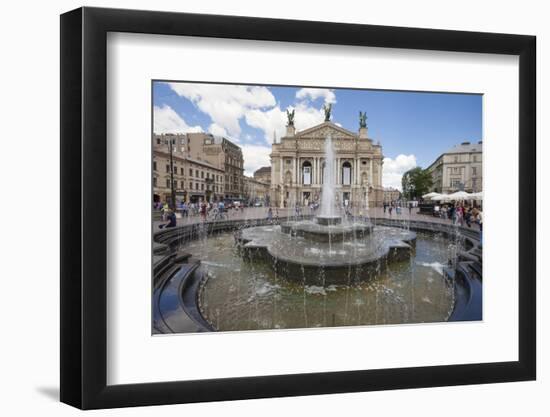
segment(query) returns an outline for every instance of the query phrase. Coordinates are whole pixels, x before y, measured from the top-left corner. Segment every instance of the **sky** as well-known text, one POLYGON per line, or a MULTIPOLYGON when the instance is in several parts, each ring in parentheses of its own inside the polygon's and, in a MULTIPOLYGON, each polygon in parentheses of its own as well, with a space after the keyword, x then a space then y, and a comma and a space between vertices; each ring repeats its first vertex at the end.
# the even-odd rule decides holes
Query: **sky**
POLYGON ((153 88, 154 133, 167 133, 209 132, 216 135, 222 135, 238 144, 243 150, 245 174, 250 176, 259 167, 269 165, 269 156, 274 135, 278 140, 286 131, 286 109, 295 109, 295 126, 298 131, 311 127, 324 121, 323 104, 332 103, 332 117, 331 121, 353 132, 358 132, 359 110, 367 113, 368 136, 382 145, 384 158, 383 175, 383 186, 401 189, 401 177, 404 172, 417 166, 426 168, 442 153, 464 141, 477 142, 482 140, 482 95, 467 94, 410 92, 384 90, 344 89, 192 83, 154 81, 153 88))

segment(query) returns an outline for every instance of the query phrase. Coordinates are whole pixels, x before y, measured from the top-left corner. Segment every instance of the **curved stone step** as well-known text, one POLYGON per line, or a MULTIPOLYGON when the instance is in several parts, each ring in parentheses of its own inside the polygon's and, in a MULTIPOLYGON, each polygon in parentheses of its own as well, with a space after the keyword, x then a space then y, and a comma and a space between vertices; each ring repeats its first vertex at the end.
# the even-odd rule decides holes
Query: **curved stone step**
POLYGON ((454 274, 455 292, 455 305, 449 321, 473 321, 482 320, 482 285, 480 279, 474 277, 469 267, 470 262, 460 262, 458 265, 454 274))
POLYGON ((154 292, 153 298, 154 302, 153 309, 153 329, 158 333, 189 333, 211 331, 213 330, 209 324, 202 318, 198 309, 196 297, 198 286, 200 282, 200 276, 195 276, 200 263, 193 263, 178 265, 174 265, 174 271, 160 283, 154 292))

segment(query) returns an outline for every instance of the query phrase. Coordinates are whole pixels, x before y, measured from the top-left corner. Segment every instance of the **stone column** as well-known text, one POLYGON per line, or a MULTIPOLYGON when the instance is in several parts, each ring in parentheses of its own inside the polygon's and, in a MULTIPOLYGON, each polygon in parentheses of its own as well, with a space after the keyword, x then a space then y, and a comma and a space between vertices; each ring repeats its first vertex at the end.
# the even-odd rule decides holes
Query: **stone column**
POLYGON ((320 157, 318 157, 316 158, 317 162, 317 165, 316 163, 317 169, 317 178, 316 183, 319 185, 321 182, 321 174, 320 176, 321 170, 321 162, 320 157))
POLYGON ((312 179, 312 185, 316 185, 317 183, 317 157, 314 157, 313 160, 313 167, 312 169, 313 171, 311 175, 312 179))
POLYGON ((320 157, 318 157, 317 160, 317 184, 319 184, 320 185, 322 181, 322 162, 320 157))
POLYGON ((373 159, 370 159, 369 162, 369 183, 374 184, 373 169, 373 159))

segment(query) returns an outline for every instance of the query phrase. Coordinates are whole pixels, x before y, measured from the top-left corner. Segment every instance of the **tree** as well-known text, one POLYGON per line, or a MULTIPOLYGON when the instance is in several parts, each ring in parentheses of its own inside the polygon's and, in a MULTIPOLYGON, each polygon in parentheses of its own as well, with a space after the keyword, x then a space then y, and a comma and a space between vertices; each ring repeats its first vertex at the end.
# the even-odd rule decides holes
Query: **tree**
POLYGON ((404 173, 402 179, 402 184, 403 194, 410 200, 415 198, 418 199, 424 194, 428 193, 433 184, 432 177, 430 173, 426 170, 420 167, 416 167, 404 173))

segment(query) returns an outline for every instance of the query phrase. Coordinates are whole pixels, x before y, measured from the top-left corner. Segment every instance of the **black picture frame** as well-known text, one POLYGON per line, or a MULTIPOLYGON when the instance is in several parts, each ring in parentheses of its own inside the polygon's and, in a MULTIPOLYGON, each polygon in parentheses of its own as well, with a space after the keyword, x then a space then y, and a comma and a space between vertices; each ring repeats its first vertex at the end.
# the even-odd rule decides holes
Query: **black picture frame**
POLYGON ((532 36, 440 30, 225 16, 96 8, 85 7, 61 15, 61 205, 61 401, 79 408, 88 409, 290 396, 532 380, 536 378, 536 57, 536 38, 532 36), (265 376, 107 386, 107 304, 107 119, 106 100, 107 96, 106 49, 108 32, 119 32, 327 44, 516 55, 519 59, 519 205, 517 213, 519 221, 519 361, 506 362, 265 376))

